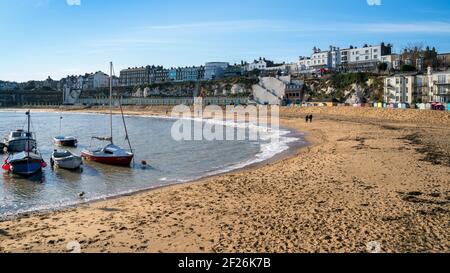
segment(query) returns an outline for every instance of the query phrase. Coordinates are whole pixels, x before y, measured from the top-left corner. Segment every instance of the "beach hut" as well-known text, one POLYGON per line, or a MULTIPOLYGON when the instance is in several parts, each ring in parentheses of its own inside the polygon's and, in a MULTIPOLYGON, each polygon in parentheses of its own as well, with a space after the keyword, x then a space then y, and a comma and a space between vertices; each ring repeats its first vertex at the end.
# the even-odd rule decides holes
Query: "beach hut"
POLYGON ((450 103, 448 103, 447 106, 447 110, 450 111, 450 103))
POLYGON ((430 110, 431 109, 431 105, 432 104, 429 103, 425 104, 425 108, 426 110, 430 110))

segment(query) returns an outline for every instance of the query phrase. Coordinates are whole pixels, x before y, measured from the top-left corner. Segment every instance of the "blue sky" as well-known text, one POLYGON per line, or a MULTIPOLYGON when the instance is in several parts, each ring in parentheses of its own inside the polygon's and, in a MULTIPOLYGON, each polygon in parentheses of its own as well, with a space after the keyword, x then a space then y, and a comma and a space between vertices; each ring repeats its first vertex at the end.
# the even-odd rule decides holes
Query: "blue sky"
POLYGON ((100 70, 107 71, 109 61, 114 61, 117 75, 122 68, 152 64, 171 66, 200 65, 207 61, 221 61, 238 62, 243 59, 249 61, 262 56, 279 61, 296 61, 298 56, 310 54, 312 47, 326 48, 331 44, 343 47, 350 45, 375 44, 383 41, 393 43, 397 51, 409 44, 421 43, 431 45, 443 52, 450 52, 450 1, 444 0, 285 0, 109 0, 1 0, 0 7, 0 80, 12 80, 19 81, 44 79, 48 76, 58 79, 69 74, 78 74, 100 70))

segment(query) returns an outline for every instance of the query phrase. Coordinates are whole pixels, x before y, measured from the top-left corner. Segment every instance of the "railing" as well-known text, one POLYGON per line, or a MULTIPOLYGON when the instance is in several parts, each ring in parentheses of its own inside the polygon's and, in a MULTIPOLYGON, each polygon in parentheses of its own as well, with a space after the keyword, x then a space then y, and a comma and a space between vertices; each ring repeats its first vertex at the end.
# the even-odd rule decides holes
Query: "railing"
MULTIPOLYGON (((122 98, 121 101, 122 105, 150 106, 163 106, 190 105, 194 105, 194 98, 190 97, 184 97, 180 98, 122 98)), ((248 104, 248 97, 238 97, 234 98, 224 97, 207 97, 203 99, 203 104, 206 105, 219 105, 219 106, 248 104)), ((96 98, 85 98, 77 100, 77 104, 90 105, 109 105, 109 98, 101 97, 96 98)), ((118 104, 120 98, 114 98, 113 100, 114 104, 118 104)))

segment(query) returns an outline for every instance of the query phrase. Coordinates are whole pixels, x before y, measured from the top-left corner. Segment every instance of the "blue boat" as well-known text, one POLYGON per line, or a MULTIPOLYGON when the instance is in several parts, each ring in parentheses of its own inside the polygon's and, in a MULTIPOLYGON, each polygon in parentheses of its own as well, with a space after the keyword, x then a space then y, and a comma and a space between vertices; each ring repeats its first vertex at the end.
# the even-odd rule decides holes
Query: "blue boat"
MULTIPOLYGON (((19 175, 26 176, 30 176, 40 172, 46 167, 46 164, 38 152, 35 146, 31 149, 28 149, 25 151, 9 155, 2 166, 2 169, 8 172, 19 175)), ((30 110, 26 114, 28 118, 28 128, 25 141, 27 147, 33 147, 29 145, 31 141, 35 141, 31 138, 30 127, 30 110)))
POLYGON ((47 167, 41 156, 35 153, 29 152, 22 152, 18 153, 9 156, 2 168, 6 171, 10 172, 14 174, 25 176, 30 176, 35 174, 41 172, 43 167, 47 167))

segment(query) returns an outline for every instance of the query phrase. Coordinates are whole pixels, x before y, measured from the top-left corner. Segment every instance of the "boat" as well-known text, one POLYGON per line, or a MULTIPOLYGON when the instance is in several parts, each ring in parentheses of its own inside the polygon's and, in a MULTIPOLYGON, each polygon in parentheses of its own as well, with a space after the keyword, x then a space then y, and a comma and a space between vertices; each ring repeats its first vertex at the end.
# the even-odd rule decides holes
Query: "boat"
POLYGON ((129 166, 133 158, 133 154, 111 143, 104 147, 95 150, 87 151, 82 151, 82 157, 87 160, 96 162, 104 164, 120 166, 129 166))
POLYGON ((78 143, 78 139, 72 136, 63 136, 61 135, 62 127, 62 123, 63 117, 60 117, 59 134, 59 136, 55 137, 54 137, 53 141, 55 145, 62 147, 77 147, 78 143))
POLYGON ((75 170, 80 168, 82 164, 82 158, 68 151, 58 152, 60 151, 55 150, 52 155, 51 160, 51 164, 56 167, 64 169, 73 170, 75 170))
POLYGON ((6 149, 8 153, 16 153, 26 151, 31 151, 36 148, 36 142, 34 134, 30 132, 26 132, 23 130, 18 130, 10 132, 9 136, 5 139, 5 143, 6 149))
POLYGON ((109 142, 109 144, 104 147, 90 150, 83 150, 81 154, 82 158, 91 161, 109 165, 124 166, 130 166, 134 156, 130 141, 122 108, 120 103, 120 107, 122 115, 122 119, 126 135, 126 140, 128 141, 130 152, 114 144, 113 137, 113 126, 112 122, 113 118, 112 109, 112 86, 113 68, 113 64, 111 61, 110 66, 110 96, 109 100, 110 108, 110 116, 109 120, 110 126, 110 137, 91 137, 94 139, 102 141, 109 142))
POLYGON ((0 142, 0 154, 6 151, 7 149, 6 145, 5 144, 0 142))
POLYGON ((74 137, 56 136, 53 140, 55 144, 56 145, 62 147, 77 147, 78 143, 78 140, 74 137))
POLYGON ((2 169, 8 172, 19 175, 25 176, 29 176, 33 175, 42 171, 42 168, 46 168, 46 163, 38 153, 30 152, 24 152, 26 151, 10 155, 5 161, 6 162, 2 165, 2 169))
MULTIPOLYGON (((15 153, 10 153, 8 157, 2 166, 2 169, 8 172, 15 174, 26 176, 30 176, 40 172, 47 166, 45 162, 37 151, 36 142, 34 138, 32 138, 33 135, 30 131, 30 126, 31 122, 30 111, 26 113, 28 121, 28 130, 25 132, 21 131, 20 134, 26 136, 24 143, 25 150, 15 153)), ((18 143, 13 141, 12 144, 15 145, 18 143)))

